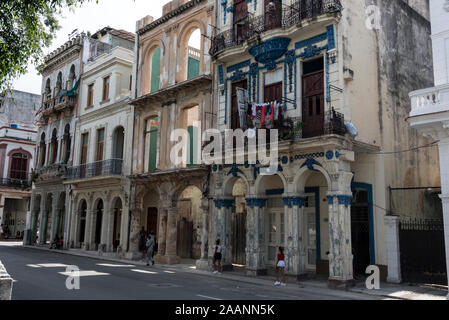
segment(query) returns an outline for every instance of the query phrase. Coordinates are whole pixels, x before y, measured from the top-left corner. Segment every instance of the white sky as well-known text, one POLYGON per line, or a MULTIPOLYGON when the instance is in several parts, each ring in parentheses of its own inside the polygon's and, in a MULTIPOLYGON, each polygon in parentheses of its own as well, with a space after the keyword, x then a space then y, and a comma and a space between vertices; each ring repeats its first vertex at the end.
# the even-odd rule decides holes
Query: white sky
MULTIPOLYGON (((81 7, 72 12, 65 10, 60 20, 61 29, 57 33, 50 48, 43 49, 46 55, 68 41, 68 36, 75 28, 80 32, 85 32, 89 31, 93 33, 106 26, 118 29, 123 29, 131 32, 135 32, 136 21, 148 15, 152 16, 156 19, 162 15, 162 6, 171 0, 99 0, 98 5, 94 0, 91 2, 87 2, 81 7)), ((41 76, 38 75, 34 66, 31 63, 28 68, 28 73, 20 78, 15 80, 13 84, 14 89, 33 93, 37 94, 41 94, 41 76)))

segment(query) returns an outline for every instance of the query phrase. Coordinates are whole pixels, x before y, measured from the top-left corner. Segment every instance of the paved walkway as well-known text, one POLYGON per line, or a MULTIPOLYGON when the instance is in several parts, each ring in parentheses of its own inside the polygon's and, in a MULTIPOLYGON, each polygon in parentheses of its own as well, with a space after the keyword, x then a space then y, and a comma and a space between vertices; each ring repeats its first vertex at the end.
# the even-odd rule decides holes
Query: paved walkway
MULTIPOLYGON (((348 291, 395 299, 412 300, 445 300, 449 299, 447 286, 437 286, 410 284, 391 284, 382 282, 379 290, 368 290, 363 281, 357 281, 356 286, 352 288, 348 289, 348 291)), ((154 267, 159 269, 188 272, 226 279, 235 280, 247 283, 274 285, 274 275, 254 277, 246 276, 243 269, 237 268, 234 271, 226 272, 220 275, 214 274, 212 272, 203 270, 197 270, 195 264, 195 260, 183 260, 181 264, 173 265, 155 265, 154 267)), ((145 265, 145 260, 131 260, 121 259, 100 255, 96 252, 90 252, 78 249, 62 250, 51 250, 47 247, 33 246, 23 246, 32 249, 50 251, 61 254, 67 254, 104 260, 122 263, 131 263, 137 265, 145 265)), ((311 279, 298 281, 293 277, 287 277, 287 290, 294 290, 299 287, 302 288, 306 287, 327 288, 327 279, 311 279)), ((7 245, 21 245, 21 243, 15 242, 11 242, 7 245)))

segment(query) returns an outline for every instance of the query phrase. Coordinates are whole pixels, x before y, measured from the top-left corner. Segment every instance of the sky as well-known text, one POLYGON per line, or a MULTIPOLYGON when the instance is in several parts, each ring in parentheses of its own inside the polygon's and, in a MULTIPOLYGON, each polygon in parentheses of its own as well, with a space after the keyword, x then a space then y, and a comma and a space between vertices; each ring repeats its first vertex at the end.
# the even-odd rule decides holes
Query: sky
MULTIPOLYGON (((50 48, 45 48, 43 53, 48 54, 69 40, 68 36, 75 28, 80 32, 89 32, 93 33, 106 26, 118 29, 123 29, 131 32, 135 32, 136 21, 148 15, 152 16, 156 19, 162 15, 162 6, 171 0, 99 0, 98 5, 95 1, 87 2, 73 12, 65 9, 60 20, 61 29, 57 31, 56 36, 50 48)), ((41 94, 41 87, 42 81, 34 66, 30 63, 27 73, 14 81, 13 88, 17 90, 29 92, 37 94, 41 94)))

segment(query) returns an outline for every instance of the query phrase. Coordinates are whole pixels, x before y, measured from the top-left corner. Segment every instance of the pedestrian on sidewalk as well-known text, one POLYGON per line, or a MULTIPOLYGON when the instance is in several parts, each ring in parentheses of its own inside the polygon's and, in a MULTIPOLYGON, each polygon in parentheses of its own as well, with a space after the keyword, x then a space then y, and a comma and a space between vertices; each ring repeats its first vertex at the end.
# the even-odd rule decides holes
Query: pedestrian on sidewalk
POLYGON ((284 248, 280 245, 276 260, 276 266, 275 270, 276 274, 276 279, 275 286, 286 286, 285 273, 285 265, 286 267, 284 252, 283 254, 284 248), (280 278, 279 274, 282 274, 282 282, 279 282, 279 278, 280 278))
POLYGON ((222 247, 220 244, 220 239, 217 239, 216 242, 214 255, 213 259, 214 273, 217 274, 215 273, 221 274, 222 272, 221 260, 222 258, 222 247))
POLYGON ((150 234, 147 239, 146 244, 147 250, 147 254, 146 265, 149 266, 150 261, 152 265, 154 265, 153 254, 155 241, 154 238, 154 234, 152 230, 150 233, 150 234))

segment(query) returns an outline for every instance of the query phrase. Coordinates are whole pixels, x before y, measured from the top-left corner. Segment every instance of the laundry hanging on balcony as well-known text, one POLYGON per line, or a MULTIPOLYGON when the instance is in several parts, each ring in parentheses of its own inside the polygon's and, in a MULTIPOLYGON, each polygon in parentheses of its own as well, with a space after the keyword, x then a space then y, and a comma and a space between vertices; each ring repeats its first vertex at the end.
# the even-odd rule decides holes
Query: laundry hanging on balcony
POLYGON ((275 101, 259 104, 251 104, 249 110, 250 117, 253 127, 260 129, 263 128, 271 129, 274 128, 274 121, 278 121, 282 118, 283 112, 282 103, 275 101))

